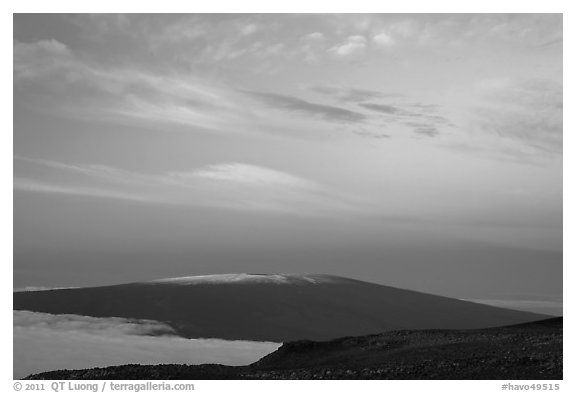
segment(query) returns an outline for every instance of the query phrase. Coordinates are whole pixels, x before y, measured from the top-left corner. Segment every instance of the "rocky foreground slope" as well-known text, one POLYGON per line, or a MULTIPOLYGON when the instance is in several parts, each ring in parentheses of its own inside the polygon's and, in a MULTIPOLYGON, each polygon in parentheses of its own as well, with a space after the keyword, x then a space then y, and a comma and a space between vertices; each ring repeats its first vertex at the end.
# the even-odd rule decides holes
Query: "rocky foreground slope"
POLYGON ((130 365, 84 370, 64 370, 47 372, 27 377, 30 379, 158 379, 162 380, 179 379, 195 380, 208 379, 496 379, 511 380, 515 379, 556 380, 563 378, 563 354, 562 349, 563 335, 562 318, 554 318, 541 321, 505 327, 468 330, 409 330, 391 331, 380 334, 355 337, 347 337, 324 342, 300 341, 286 343, 276 351, 248 366, 237 367, 217 365, 156 365, 150 366, 130 365))

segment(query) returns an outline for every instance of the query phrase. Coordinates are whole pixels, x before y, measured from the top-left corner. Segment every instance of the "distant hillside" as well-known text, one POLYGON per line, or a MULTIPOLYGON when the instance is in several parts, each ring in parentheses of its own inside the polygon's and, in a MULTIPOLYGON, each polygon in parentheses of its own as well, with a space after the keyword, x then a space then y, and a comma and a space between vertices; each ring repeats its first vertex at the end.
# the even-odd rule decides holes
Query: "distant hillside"
POLYGON ((220 338, 225 339, 284 342, 304 339, 313 340, 327 340, 345 336, 356 336, 403 329, 468 329, 508 325, 544 319, 548 316, 505 309, 339 277, 323 275, 260 275, 235 274, 189 277, 111 286, 14 293, 14 309, 57 314, 74 314, 98 317, 120 317, 161 321, 171 326, 179 335, 189 338, 220 338))
POLYGON ((285 344, 276 351, 249 366, 238 367, 215 365, 158 365, 152 366, 128 365, 86 370, 67 370, 47 372, 28 377, 28 379, 95 379, 119 380, 142 379, 187 379, 191 380, 208 379, 438 379, 561 380, 563 376, 563 338, 562 317, 539 322, 488 329, 458 330, 393 331, 375 335, 342 338, 326 342, 299 341, 285 344))

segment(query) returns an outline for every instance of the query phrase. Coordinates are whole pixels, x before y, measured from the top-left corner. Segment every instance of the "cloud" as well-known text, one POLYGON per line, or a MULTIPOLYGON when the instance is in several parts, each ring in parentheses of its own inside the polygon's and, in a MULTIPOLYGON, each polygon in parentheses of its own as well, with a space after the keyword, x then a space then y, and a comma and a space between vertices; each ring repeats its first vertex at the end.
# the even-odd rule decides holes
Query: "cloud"
POLYGON ((414 129, 415 134, 423 135, 429 137, 435 137, 439 135, 440 134, 438 130, 434 127, 419 127, 414 129))
MULTIPOLYGON (((285 40, 275 39, 277 27, 268 22, 270 18, 265 18, 254 15, 237 15, 195 14, 191 15, 165 16, 151 18, 158 26, 148 28, 143 36, 135 43, 146 46, 157 55, 167 57, 166 61, 175 60, 175 65, 184 65, 188 74, 191 70, 200 71, 208 66, 223 70, 233 66, 234 71, 238 70, 238 64, 231 64, 241 60, 255 60, 270 56, 287 57, 291 50, 278 50, 278 44, 285 45, 285 40), (269 34, 256 34, 265 31, 269 34), (269 51, 268 48, 277 48, 269 51), (255 18, 259 23, 254 23, 255 18)), ((259 74, 261 67, 257 65, 244 70, 259 74)))
POLYGON ((304 36, 301 38, 303 41, 312 42, 321 42, 325 40, 325 37, 323 33, 319 32, 314 32, 304 36))
MULTIPOLYGON (((283 186, 300 188, 304 189, 308 188, 311 189, 320 188, 317 184, 308 180, 286 173, 258 166, 240 163, 226 163, 222 164, 212 165, 206 168, 192 172, 191 174, 183 176, 186 178, 190 176, 200 178, 221 181, 230 181, 242 184, 254 185, 283 186)), ((172 176, 181 177, 184 175, 177 173, 172 176)))
POLYGON ((369 102, 364 102, 357 104, 366 109, 386 115, 389 115, 398 120, 403 120, 407 118, 416 118, 428 121, 428 122, 438 124, 450 124, 449 120, 441 115, 437 114, 438 109, 438 105, 427 105, 419 103, 415 104, 403 103, 399 103, 394 105, 373 103, 369 102))
POLYGON ((406 19, 399 20, 393 23, 388 24, 387 27, 388 34, 394 37, 400 37, 405 39, 412 38, 416 36, 422 35, 427 23, 418 23, 415 19, 411 18, 404 18, 406 19))
POLYGON ((543 151, 553 153, 562 153, 563 139, 563 108, 562 85, 555 81, 544 79, 526 79, 503 78, 497 79, 484 80, 479 87, 483 100, 473 108, 473 126, 480 130, 494 134, 506 139, 512 140, 543 151))
POLYGON ((171 327, 160 322, 149 320, 132 320, 124 318, 97 318, 85 316, 73 315, 56 315, 24 311, 13 311, 13 322, 15 328, 38 327, 47 328, 60 331, 82 331, 88 333, 103 333, 114 336, 121 336, 126 334, 143 336, 141 335, 160 336, 168 335, 173 336, 177 334, 171 327))
POLYGON ((240 34, 244 36, 248 36, 254 34, 258 29, 258 27, 254 24, 250 24, 243 26, 240 31, 240 34))
POLYGON ((364 108, 374 111, 386 114, 402 114, 405 112, 398 108, 390 105, 377 104, 373 103, 360 103, 362 104, 358 104, 364 108))
POLYGON ((137 16, 129 14, 104 13, 100 14, 91 14, 87 13, 83 14, 66 15, 65 20, 70 22, 78 28, 80 29, 82 35, 86 38, 92 40, 97 40, 106 38, 119 32, 126 34, 134 33, 137 16))
MULTIPOLYGON (((14 42, 14 93, 16 102, 23 101, 31 107, 51 114, 98 122, 112 122, 162 131, 193 132, 216 132, 246 134, 269 132, 278 128, 278 110, 286 113, 282 123, 284 136, 303 136, 302 130, 328 130, 330 123, 338 123, 343 127, 360 124, 368 125, 376 117, 343 105, 328 105, 285 94, 248 91, 232 88, 219 82, 211 82, 205 79, 176 73, 165 74, 150 71, 134 66, 103 64, 74 51, 54 39, 29 43, 14 42), (310 124, 310 120, 323 121, 327 124, 310 124)), ((364 89, 333 86, 314 86, 311 90, 333 98, 341 103, 363 103, 365 109, 382 113, 383 105, 392 106, 379 102, 366 102, 404 96, 396 93, 386 93, 364 89)), ((242 56, 248 53, 265 61, 269 56, 283 56, 286 44, 255 41, 236 52, 227 47, 221 52, 225 56, 242 56)), ((306 37, 306 45, 322 48, 320 33, 314 32, 306 37)), ((404 108, 402 116, 420 116, 415 112, 422 109, 411 108, 411 112, 404 108)), ((364 36, 352 36, 348 41, 355 43, 365 42, 364 36)), ((345 129, 350 133, 360 135, 352 129, 345 129)))
POLYGON ((542 47, 553 46, 557 46, 555 45, 561 46, 563 43, 563 37, 559 36, 561 37, 558 37, 552 38, 536 46, 542 47))
POLYGON ((322 56, 325 52, 325 43, 326 39, 323 33, 317 32, 313 32, 300 37, 301 45, 295 52, 300 56, 303 56, 303 60, 308 63, 312 64, 316 64, 320 61, 322 56))
POLYGON ((229 365, 244 365, 249 364, 277 349, 281 344, 266 342, 232 341, 213 339, 186 339, 172 335, 172 328, 155 321, 129 320, 121 318, 97 318, 74 315, 55 315, 22 311, 13 311, 13 331, 14 353, 13 351, 14 378, 18 379, 33 373, 61 369, 71 369, 88 368, 135 363, 144 364, 190 364, 217 363, 229 365))
POLYGON ((537 300, 501 299, 461 299, 464 300, 498 307, 525 311, 560 316, 563 314, 563 301, 545 300, 537 300))
POLYGON ((367 102, 357 104, 364 108, 384 115, 388 121, 400 122, 404 125, 412 128, 413 132, 417 134, 429 137, 435 137, 441 134, 438 128, 453 125, 447 118, 437 114, 438 106, 431 104, 414 103, 410 104, 404 103, 394 105, 373 103, 367 102), (405 120, 415 119, 419 120, 418 122, 405 120))
POLYGON ((438 128, 438 124, 422 122, 404 122, 403 124, 411 128, 414 133, 417 134, 429 137, 435 137, 441 134, 438 128))
POLYGON ((257 212, 266 212, 280 214, 323 214, 336 211, 357 211, 362 209, 363 204, 335 190, 330 189, 312 180, 277 170, 251 164, 230 162, 211 165, 186 171, 175 171, 153 174, 133 172, 101 165, 69 164, 17 156, 15 161, 14 189, 29 192, 103 198, 144 203, 185 206, 199 206, 257 212))
MULTIPOLYGON (((355 123, 365 121, 366 115, 347 109, 334 106, 312 103, 300 98, 280 94, 264 93, 246 93, 219 83, 213 83, 190 75, 162 74, 124 66, 103 65, 79 56, 57 41, 51 40, 32 43, 15 42, 14 71, 14 88, 15 100, 25 102, 34 108, 57 115, 99 122, 113 122, 143 127, 160 131, 219 132, 254 134, 277 126, 277 114, 270 113, 270 109, 302 114, 309 118, 342 123, 355 123)), ((278 56, 284 51, 284 44, 265 44, 255 42, 243 49, 263 59, 269 56, 278 56)), ((308 124, 297 124, 289 130, 297 130, 304 127, 308 128, 308 124)), ((298 135, 298 133, 289 133, 284 135, 298 135)), ((233 54, 225 51, 227 57, 233 54)))
POLYGON ((18 64, 22 58, 25 58, 29 56, 33 57, 39 54, 43 54, 64 56, 68 56, 71 54, 67 46, 58 41, 53 39, 41 40, 34 43, 20 43, 16 42, 14 49, 15 63, 18 64))
POLYGON ((41 159, 37 159, 20 156, 14 156, 15 166, 18 170, 18 164, 23 163, 78 174, 84 177, 95 177, 107 180, 113 180, 120 183, 147 184, 153 182, 161 182, 167 184, 186 186, 190 186, 194 181, 207 179, 251 186, 265 185, 304 188, 321 188, 317 183, 291 174, 256 165, 235 162, 210 165, 191 171, 176 171, 159 174, 146 174, 129 171, 102 165, 70 164, 41 159))
POLYGON ((32 79, 46 76, 56 71, 56 69, 62 66, 67 66, 72 59, 72 55, 69 49, 63 44, 58 41, 52 39, 50 40, 41 40, 34 43, 26 43, 14 42, 14 50, 13 65, 15 82, 25 79, 32 79))
MULTIPOLYGON (((336 100, 347 104, 352 102, 362 108, 379 114, 385 116, 386 121, 401 122, 405 125, 418 128, 417 132, 431 136, 439 134, 435 129, 442 126, 453 126, 452 122, 447 118, 440 114, 441 107, 436 104, 417 102, 411 102, 408 96, 398 93, 387 93, 373 90, 342 87, 338 86, 331 86, 318 85, 308 87, 308 90, 328 96, 336 100), (418 119, 418 123, 405 120, 413 120, 418 119), (390 104, 391 100, 395 104, 390 104)), ((366 133, 354 132, 358 135, 365 135, 366 133)), ((374 135, 381 135, 378 133, 371 133, 374 135)))
POLYGON ((435 104, 429 104, 417 102, 415 103, 409 104, 408 106, 419 109, 425 111, 433 112, 438 110, 440 107, 439 105, 435 104))
POLYGON ((336 86, 317 85, 308 87, 308 90, 328 96, 340 101, 347 102, 362 102, 368 100, 374 99, 397 98, 404 97, 404 94, 394 93, 387 93, 373 90, 336 86))
POLYGON ((372 37, 372 42, 376 45, 380 47, 387 47, 392 46, 396 43, 394 39, 388 34, 384 32, 382 32, 372 37))
POLYGON ((360 123, 366 120, 368 117, 360 113, 343 108, 334 106, 312 103, 296 97, 275 93, 253 92, 244 92, 249 96, 256 99, 256 100, 276 109, 299 113, 318 119, 334 122, 355 123, 360 123))
POLYGON ((338 26, 339 29, 351 33, 362 34, 370 38, 369 49, 377 49, 390 48, 397 45, 406 43, 413 44, 424 43, 431 32, 442 31, 442 24, 445 19, 449 19, 449 16, 439 15, 432 17, 429 15, 420 15, 414 14, 409 16, 403 15, 377 14, 363 15, 347 15, 342 17, 339 21, 342 26, 338 26))
POLYGON ((73 185, 63 184, 65 185, 52 184, 42 180, 16 177, 13 184, 14 190, 34 192, 39 193, 72 195, 102 198, 108 198, 122 200, 142 202, 154 202, 154 200, 142 196, 135 193, 119 192, 112 190, 102 188, 73 185))
POLYGON ((376 139, 385 139, 390 138, 390 135, 383 133, 379 132, 375 132, 362 129, 361 130, 357 130, 353 133, 363 138, 376 139))
POLYGON ((556 40, 562 36, 562 14, 500 14, 420 14, 402 15, 380 14, 360 14, 331 16, 331 22, 334 28, 350 34, 365 34, 371 36, 371 48, 388 48, 403 45, 464 47, 474 45, 501 45, 522 47, 537 46, 556 40))
POLYGON ((199 78, 157 74, 136 68, 106 66, 89 61, 76 55, 61 43, 53 40, 33 43, 14 43, 14 88, 17 99, 26 100, 51 113, 71 117, 79 117, 96 121, 126 122, 160 130, 176 129, 165 125, 186 126, 188 130, 205 131, 252 132, 251 117, 239 102, 242 97, 232 90, 214 83, 209 84, 199 78))
POLYGON ((365 37, 360 35, 355 35, 345 38, 347 39, 343 42, 330 48, 328 51, 337 57, 345 59, 354 59, 359 57, 363 55, 367 47, 367 41, 365 37))
POLYGON ((462 47, 474 45, 491 45, 524 47, 529 46, 537 46, 554 39, 562 35, 562 16, 558 14, 502 14, 470 14, 464 15, 438 14, 433 17, 428 16, 413 15, 408 18, 379 23, 376 31, 383 29, 389 35, 398 42, 420 45, 462 47))
POLYGON ((510 42, 521 42, 533 45, 539 45, 543 42, 547 42, 552 39, 562 36, 562 14, 527 14, 523 15, 497 14, 489 14, 480 17, 474 22, 477 22, 469 25, 474 28, 480 29, 483 21, 485 24, 483 32, 486 38, 502 40, 510 42))
POLYGON ((29 292, 42 291, 58 289, 69 289, 78 288, 76 287, 52 287, 32 286, 25 286, 27 287, 15 288, 14 288, 13 292, 29 292))

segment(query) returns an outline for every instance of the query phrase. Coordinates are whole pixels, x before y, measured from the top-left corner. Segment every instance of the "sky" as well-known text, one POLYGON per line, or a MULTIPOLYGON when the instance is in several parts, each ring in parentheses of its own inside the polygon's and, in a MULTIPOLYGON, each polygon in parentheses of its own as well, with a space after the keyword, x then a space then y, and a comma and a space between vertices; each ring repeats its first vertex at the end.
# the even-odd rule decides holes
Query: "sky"
POLYGON ((69 287, 100 285, 199 274, 240 273, 326 273, 448 296, 562 314, 562 16, 557 14, 156 14, 104 15, 14 14, 14 287, 69 287))

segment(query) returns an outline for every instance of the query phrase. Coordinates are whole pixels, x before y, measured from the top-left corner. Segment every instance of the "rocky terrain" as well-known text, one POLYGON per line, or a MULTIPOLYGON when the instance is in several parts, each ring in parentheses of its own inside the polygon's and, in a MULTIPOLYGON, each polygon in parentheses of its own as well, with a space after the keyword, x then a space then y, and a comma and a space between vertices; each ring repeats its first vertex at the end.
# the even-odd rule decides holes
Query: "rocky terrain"
POLYGON ((553 318, 540 321, 504 327, 466 330, 401 330, 366 336, 346 337, 324 342, 308 341, 287 342, 276 351, 250 365, 238 367, 215 365, 130 365, 82 370, 61 370, 32 375, 27 379, 186 379, 190 380, 213 379, 507 379, 545 379, 558 380, 563 378, 563 318, 553 318))

